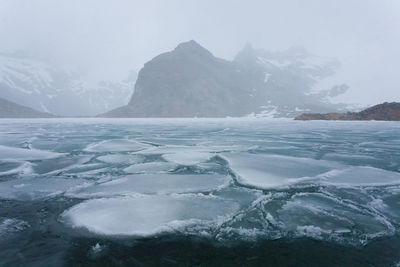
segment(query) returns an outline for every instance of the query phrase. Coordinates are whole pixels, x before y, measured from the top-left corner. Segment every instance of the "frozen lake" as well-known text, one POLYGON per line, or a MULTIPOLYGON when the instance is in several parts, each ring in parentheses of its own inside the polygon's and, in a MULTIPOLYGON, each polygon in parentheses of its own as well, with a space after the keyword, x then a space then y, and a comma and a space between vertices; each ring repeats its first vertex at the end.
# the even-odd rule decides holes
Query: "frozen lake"
POLYGON ((14 120, 2 119, 0 123, 0 265, 66 265, 100 263, 136 265, 145 264, 172 265, 176 263, 198 264, 208 260, 210 264, 273 264, 276 257, 298 250, 292 257, 307 264, 308 256, 321 257, 319 262, 333 258, 338 265, 356 261, 362 264, 395 264, 400 262, 400 122, 345 122, 244 119, 47 119, 14 120), (224 258, 225 253, 233 253, 230 257, 224 258))

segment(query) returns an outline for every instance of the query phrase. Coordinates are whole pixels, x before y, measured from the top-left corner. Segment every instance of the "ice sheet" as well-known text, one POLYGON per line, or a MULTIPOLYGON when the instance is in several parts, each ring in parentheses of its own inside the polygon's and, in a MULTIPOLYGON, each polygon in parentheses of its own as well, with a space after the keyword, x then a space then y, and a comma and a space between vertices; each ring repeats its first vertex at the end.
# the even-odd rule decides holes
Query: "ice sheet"
POLYGON ((146 163, 143 163, 131 165, 131 166, 124 169, 124 172, 129 173, 148 173, 146 174, 155 173, 159 173, 171 171, 178 167, 178 165, 174 163, 166 162, 150 162, 146 163))
POLYGON ((362 245, 377 237, 384 236, 389 236, 395 234, 395 227, 388 218, 377 212, 368 205, 364 206, 356 204, 350 201, 343 200, 341 197, 329 194, 319 193, 298 193, 291 195, 285 192, 278 192, 260 196, 249 207, 230 219, 220 231, 218 238, 231 240, 236 239, 254 240, 258 238, 276 239, 286 237, 290 238, 297 237, 310 237, 314 239, 335 241, 349 244, 362 245))
POLYGON ((0 172, 0 177, 2 176, 14 174, 19 174, 23 175, 28 174, 32 174, 33 172, 32 163, 28 162, 18 163, 20 162, 10 162, 11 165, 14 165, 14 167, 10 169, 5 170, 0 172), (18 165, 15 165, 16 164, 18 165))
POLYGON ((35 160, 50 159, 60 157, 65 155, 66 154, 54 152, 42 150, 32 149, 25 149, 0 145, 0 160, 35 160))
POLYGON ((181 152, 168 154, 164 154, 163 157, 165 160, 182 165, 193 165, 207 161, 213 156, 213 154, 204 152, 189 151, 187 152, 181 152))
POLYGON ((56 175, 62 172, 64 172, 78 167, 85 163, 86 163, 92 158, 91 156, 83 155, 70 155, 67 157, 63 157, 49 160, 49 159, 36 163, 34 167, 33 168, 34 172, 38 174, 49 175, 56 175))
POLYGON ((139 196, 112 198, 94 199, 83 202, 69 209, 62 214, 62 220, 73 227, 83 227, 94 233, 109 235, 120 235, 151 236, 162 232, 178 230, 190 225, 197 224, 219 224, 238 210, 238 206, 235 202, 202 195, 185 195, 159 196, 155 195, 151 196, 137 195, 139 196))
POLYGON ((140 155, 130 154, 108 154, 110 155, 106 155, 98 157, 97 158, 97 159, 103 162, 111 164, 128 164, 139 163, 143 162, 144 158, 144 157, 140 155))
POLYGON ((238 182, 244 185, 252 186, 258 188, 271 188, 285 186, 303 181, 308 178, 311 179, 315 176, 330 171, 339 165, 331 162, 306 158, 299 158, 275 155, 255 154, 246 153, 236 154, 225 153, 221 155, 228 163, 230 167, 237 177, 238 182))
POLYGON ((126 195, 132 195, 132 193, 162 194, 175 193, 200 192, 210 191, 223 185, 229 181, 229 177, 218 175, 184 175, 162 174, 155 174, 151 175, 131 175, 118 179, 96 185, 79 190, 70 193, 70 195, 77 197, 84 197, 126 195))
POLYGON ((60 178, 48 177, 46 178, 33 178, 15 179, 3 182, 0 183, 0 199, 32 200, 51 197, 61 194, 70 189, 90 183, 86 180, 82 179, 66 178, 60 178))
MULTIPOLYGON (((164 231, 174 231, 193 236, 209 236, 212 240, 233 242, 247 240, 307 237, 350 244, 363 245, 380 236, 398 235, 400 228, 400 185, 399 181, 400 165, 400 124, 393 122, 311 122, 234 119, 189 119, 185 120, 143 119, 66 119, 30 120, 0 120, 0 153, 0 158, 0 214, 3 206, 7 207, 1 218, 17 219, 31 223, 38 222, 43 229, 53 228, 54 220, 44 220, 65 211, 64 221, 71 223, 73 218, 81 226, 106 234, 150 235, 164 231), (65 210, 78 203, 76 213, 65 210), (229 214, 231 204, 236 208, 229 214), (220 221, 218 215, 224 216, 220 221)), ((97 249, 96 242, 102 247, 110 242, 103 240, 87 244, 85 254, 93 247, 97 249)), ((52 244, 51 235, 41 235, 40 244, 52 244)), ((24 232, 16 232, 24 243, 24 232)), ((85 233, 78 230, 73 236, 85 233)), ((62 234, 70 234, 61 227, 62 234)))
POLYGON ((121 139, 112 139, 114 140, 110 140, 102 141, 98 143, 89 145, 85 150, 85 151, 94 152, 133 152, 142 150, 150 147, 149 145, 138 142, 133 140, 121 139))
POLYGON ((336 170, 328 173, 322 177, 321 182, 325 184, 340 186, 380 186, 385 185, 400 184, 400 173, 375 168, 371 167, 349 167, 342 170, 336 170))
POLYGON ((351 233, 362 239, 366 239, 380 235, 391 234, 394 232, 394 227, 384 218, 370 211, 360 209, 356 206, 351 204, 343 202, 338 199, 330 197, 317 193, 307 193, 296 195, 285 204, 278 212, 278 217, 286 231, 293 231, 298 235, 302 235, 322 238, 322 235, 327 235, 331 238, 338 237, 344 233, 351 233))

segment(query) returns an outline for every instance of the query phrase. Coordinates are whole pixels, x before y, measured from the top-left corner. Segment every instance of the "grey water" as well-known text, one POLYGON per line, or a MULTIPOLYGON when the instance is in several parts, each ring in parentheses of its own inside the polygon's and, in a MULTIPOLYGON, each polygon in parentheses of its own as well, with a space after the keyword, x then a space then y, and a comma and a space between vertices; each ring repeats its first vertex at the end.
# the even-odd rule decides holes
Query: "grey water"
POLYGON ((400 124, 396 122, 355 122, 274 120, 258 119, 49 119, 17 120, 5 119, 0 121, 0 266, 95 266, 100 265, 123 266, 173 265, 314 266, 397 266, 400 262, 400 124))

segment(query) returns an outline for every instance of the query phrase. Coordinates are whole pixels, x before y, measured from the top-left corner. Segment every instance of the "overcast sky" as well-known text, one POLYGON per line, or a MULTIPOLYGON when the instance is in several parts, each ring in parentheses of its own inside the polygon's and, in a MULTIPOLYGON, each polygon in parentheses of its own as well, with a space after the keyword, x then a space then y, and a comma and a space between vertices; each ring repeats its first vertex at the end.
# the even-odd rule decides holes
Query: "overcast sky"
POLYGON ((230 59, 249 41, 254 47, 272 50, 282 50, 294 45, 303 45, 314 54, 333 57, 342 62, 339 83, 349 83, 351 90, 345 95, 347 101, 371 104, 388 100, 400 101, 400 75, 399 71, 400 49, 400 0, 337 0, 333 1, 311 0, 281 0, 277 1, 255 0, 149 0, 143 1, 123 0, 0 0, 0 52, 23 50, 59 65, 83 70, 95 77, 113 78, 118 79, 123 78, 131 70, 139 71, 143 64, 158 54, 173 49, 178 43, 193 39, 197 41, 219 57, 230 59))

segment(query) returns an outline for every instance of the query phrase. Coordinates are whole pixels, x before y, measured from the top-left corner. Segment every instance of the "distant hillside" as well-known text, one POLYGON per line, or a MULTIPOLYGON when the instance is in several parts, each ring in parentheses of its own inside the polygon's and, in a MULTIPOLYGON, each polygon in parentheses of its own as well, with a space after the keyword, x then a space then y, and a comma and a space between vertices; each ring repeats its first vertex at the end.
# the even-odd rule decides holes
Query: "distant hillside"
POLYGON ((303 48, 296 47, 283 52, 275 53, 268 52, 261 49, 255 50, 249 44, 239 53, 233 61, 229 61, 218 58, 196 42, 192 40, 178 45, 174 50, 160 55, 147 62, 139 72, 134 92, 128 104, 98 116, 103 117, 206 117, 247 116, 294 117, 305 111, 320 112, 332 112, 341 110, 342 106, 331 104, 328 98, 341 94, 347 90, 347 85, 337 84, 330 89, 317 92, 311 92, 318 82, 334 73, 339 64, 332 60, 314 56, 310 54, 303 48))
POLYGON ((125 79, 120 81, 102 80, 96 80, 96 78, 90 78, 81 71, 69 69, 63 69, 24 54, 20 55, 8 54, 4 54, 0 53, 0 98, 6 99, 12 102, 35 109, 42 112, 47 112, 62 116, 92 116, 126 104, 131 96, 133 92, 134 83, 136 79, 136 73, 132 73, 125 79))
POLYGON ((44 112, 40 112, 28 107, 23 106, 9 101, 4 99, 0 98, 0 118, 48 118, 55 117, 55 116, 49 113, 44 112))
POLYGON ((360 112, 335 113, 319 114, 312 114, 314 113, 303 114, 295 118, 297 120, 368 120, 391 121, 400 121, 400 103, 396 102, 389 103, 385 102, 385 103, 373 106, 364 110, 360 112))

